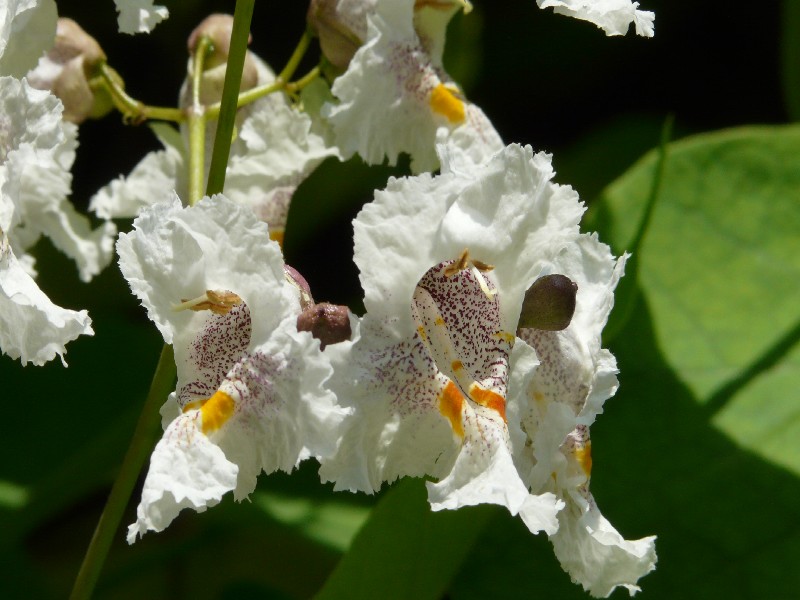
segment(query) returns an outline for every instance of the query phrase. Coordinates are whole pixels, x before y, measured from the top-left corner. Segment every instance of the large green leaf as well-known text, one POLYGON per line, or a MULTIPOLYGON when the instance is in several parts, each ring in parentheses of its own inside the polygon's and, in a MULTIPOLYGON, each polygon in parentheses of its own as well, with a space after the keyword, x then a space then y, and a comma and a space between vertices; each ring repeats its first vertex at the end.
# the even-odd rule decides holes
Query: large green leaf
MULTIPOLYGON (((640 285, 651 306, 657 340, 669 364, 710 414, 716 414, 715 423, 733 438, 766 457, 800 472, 800 435, 800 408, 791 382, 800 383, 797 361, 784 355, 800 338, 800 161, 800 127, 744 128, 690 138, 671 146, 660 197, 638 258, 640 285)), ((603 204, 611 224, 611 242, 619 249, 626 247, 651 181, 656 156, 650 154, 607 190, 603 204)))

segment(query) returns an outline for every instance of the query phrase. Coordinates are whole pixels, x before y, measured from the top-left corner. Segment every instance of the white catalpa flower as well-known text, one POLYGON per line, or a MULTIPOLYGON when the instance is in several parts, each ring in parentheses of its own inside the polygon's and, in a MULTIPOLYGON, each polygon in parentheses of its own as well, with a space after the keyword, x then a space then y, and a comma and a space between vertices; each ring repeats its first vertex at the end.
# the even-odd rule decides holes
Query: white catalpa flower
POLYGON ((337 489, 372 491, 399 477, 431 475, 440 481, 428 484, 429 499, 434 510, 481 503, 505 505, 512 514, 519 514, 532 532, 556 533, 558 511, 565 504, 549 491, 531 493, 516 468, 512 450, 525 444, 520 424, 506 418, 506 399, 519 393, 509 388, 510 372, 522 373, 513 383, 522 387, 535 372, 536 358, 532 349, 514 336, 526 290, 549 263, 577 239, 583 207, 572 188, 552 184, 551 157, 513 144, 468 173, 450 171, 448 160, 443 160, 442 175, 394 179, 365 207, 355 221, 355 259, 360 269, 367 310, 354 340, 327 349, 335 368, 332 386, 342 404, 355 408, 336 456, 322 461, 321 478, 334 481, 337 489))
POLYGON ((4 0, 0 5, 0 75, 7 75, 21 77, 36 65, 41 55, 52 47, 56 33, 57 10, 54 0, 4 0))
POLYGON ((254 490, 259 472, 290 471, 304 458, 329 456, 334 451, 344 411, 336 406, 333 394, 322 387, 332 369, 310 333, 296 330, 300 304, 298 288, 287 280, 279 245, 270 240, 267 225, 257 220, 251 211, 220 195, 183 209, 179 198, 147 208, 134 222, 134 231, 120 236, 118 247, 121 270, 167 342, 174 346, 178 377, 177 388, 162 409, 165 434, 154 450, 137 513, 137 521, 128 528, 129 543, 149 530, 162 531, 184 507, 200 511, 217 504, 228 490, 240 501, 254 490))
POLYGON ((154 27, 168 17, 169 13, 167 8, 163 6, 153 4, 153 0, 114 0, 118 14, 118 27, 120 32, 128 34, 147 33, 151 32, 154 27))
POLYGON ((503 144, 487 117, 479 108, 464 99, 459 89, 443 69, 442 62, 446 24, 463 2, 416 2, 412 0, 398 0, 393 2, 378 2, 373 15, 369 13, 366 40, 350 61, 346 72, 335 80, 332 91, 340 102, 323 107, 322 115, 329 120, 335 134, 335 142, 346 158, 356 152, 369 164, 382 163, 386 157, 394 165, 399 154, 405 152, 412 156, 412 168, 415 172, 434 171, 439 165, 436 153, 437 131, 441 130, 439 141, 461 130, 470 130, 468 142, 476 159, 484 160, 502 148, 503 144))
POLYGON ((646 37, 654 37, 654 12, 637 9, 640 3, 629 0, 536 0, 539 8, 553 8, 554 12, 590 22, 598 26, 609 36, 626 34, 631 23, 633 23, 637 34, 646 37))
MULTIPOLYGON (((326 157, 339 155, 337 149, 327 145, 322 137, 314 132, 311 117, 291 106, 283 94, 274 94, 246 106, 240 113, 243 117, 238 129, 238 136, 232 144, 225 182, 225 193, 227 197, 250 207, 258 217, 269 224, 273 239, 282 240, 290 202, 296 188, 326 157)), ((144 207, 164 200, 175 190, 181 197, 187 194, 186 172, 188 163, 186 135, 182 137, 169 127, 161 126, 155 130, 165 149, 147 154, 126 178, 118 178, 97 192, 90 202, 90 209, 103 218, 134 218, 144 207)), ((274 80, 274 75, 263 62, 257 61, 259 74, 258 85, 267 84, 274 80)), ((214 133, 212 126, 208 140, 207 169, 210 162, 214 133)))
POLYGON ((35 284, 34 258, 26 253, 44 233, 53 244, 76 262, 82 280, 87 281, 110 262, 113 251, 114 226, 110 222, 93 231, 87 218, 77 213, 68 199, 71 183, 70 171, 76 145, 76 127, 62 121, 62 104, 48 92, 32 89, 26 81, 0 76, 0 228, 3 246, 0 278, 4 281, 0 301, 11 308, 2 312, 3 330, 0 349, 14 358, 40 365, 59 355, 63 358, 65 344, 80 335, 93 333, 85 311, 80 313, 60 308, 51 303, 35 284))
POLYGON ((520 395, 509 404, 509 417, 521 421, 526 444, 515 453, 523 479, 534 493, 553 492, 567 504, 558 516, 559 524, 558 532, 550 536, 556 556, 570 576, 594 596, 608 596, 617 585, 627 588, 632 594, 638 590, 637 580, 655 568, 656 557, 653 536, 633 541, 626 541, 601 514, 589 490, 589 483, 592 465, 589 427, 602 410, 603 402, 617 390, 616 361, 609 351, 601 348, 601 333, 613 305, 613 291, 623 271, 625 257, 615 262, 608 247, 585 233, 573 244, 563 250, 545 267, 545 271, 564 275, 577 284, 575 312, 567 328, 557 331, 523 328, 518 330, 518 336, 534 348, 540 362, 532 378, 518 386, 512 386, 520 395))

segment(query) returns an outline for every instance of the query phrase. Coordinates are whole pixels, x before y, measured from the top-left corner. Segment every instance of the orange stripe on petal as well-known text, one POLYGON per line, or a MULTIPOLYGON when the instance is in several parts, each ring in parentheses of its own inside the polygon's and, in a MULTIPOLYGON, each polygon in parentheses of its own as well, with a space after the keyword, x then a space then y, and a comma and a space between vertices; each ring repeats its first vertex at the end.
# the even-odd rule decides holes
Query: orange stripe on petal
POLYGON ((505 400, 503 396, 491 390, 485 389, 476 383, 473 383, 470 387, 469 392, 470 398, 478 404, 496 411, 502 417, 504 421, 506 420, 505 407, 505 400))
POLYGON ((455 95, 451 89, 440 83, 431 91, 430 104, 431 108, 434 112, 443 116, 452 124, 458 124, 464 122, 466 113, 464 102, 455 95))
POLYGON ((234 400, 226 392, 218 391, 204 403, 200 410, 202 417, 202 429, 205 434, 218 430, 230 417, 233 413, 235 406, 234 400))
POLYGON ((591 442, 587 441, 583 447, 575 449, 574 454, 577 461, 587 477, 587 478, 591 476, 592 465, 591 442))
POLYGON ((463 439, 465 434, 462 423, 462 414, 464 397, 460 390, 452 381, 449 381, 439 396, 439 410, 450 422, 454 433, 463 439))
POLYGON ((269 235, 270 239, 277 242, 282 248, 283 244, 285 231, 282 229, 277 229, 275 230, 270 230, 269 235))

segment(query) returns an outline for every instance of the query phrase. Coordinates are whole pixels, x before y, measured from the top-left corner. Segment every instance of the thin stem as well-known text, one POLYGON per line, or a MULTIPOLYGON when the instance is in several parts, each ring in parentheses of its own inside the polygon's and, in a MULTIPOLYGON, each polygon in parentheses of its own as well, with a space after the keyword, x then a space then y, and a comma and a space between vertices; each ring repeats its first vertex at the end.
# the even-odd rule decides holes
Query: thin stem
POLYGON ((286 91, 293 94, 300 91, 314 80, 320 75, 321 71, 319 65, 307 73, 307 74, 296 81, 286 85, 286 91))
POLYGON ((239 91, 246 54, 250 27, 255 0, 237 0, 234 15, 228 60, 223 88, 221 103, 206 191, 209 196, 223 191, 225 177, 238 102, 239 91))
MULTIPOLYGON (((301 78, 294 82, 287 83, 280 79, 277 79, 270 83, 250 89, 239 94, 237 101, 237 108, 240 108, 260 98, 279 91, 285 90, 289 93, 297 93, 319 76, 321 72, 320 67, 315 67, 301 78)), ((206 116, 210 119, 215 118, 220 113, 221 103, 216 103, 207 107, 206 112, 206 116)))
POLYGON ((180 109, 167 107, 149 106, 129 96, 123 89, 113 71, 106 63, 101 63, 99 70, 99 77, 92 82, 96 85, 101 85, 107 89, 114 105, 123 115, 126 120, 139 124, 148 119, 181 122, 185 120, 186 116, 180 109))
MULTIPOLYGON (((240 108, 262 97, 281 90, 285 88, 285 82, 276 80, 268 84, 252 88, 240 94, 237 99, 237 108, 240 108)), ((206 113, 210 119, 216 118, 220 114, 221 106, 221 101, 207 107, 206 113)))
POLYGON ((205 57, 213 44, 208 36, 201 36, 192 58, 192 104, 188 112, 189 130, 189 178, 188 183, 189 193, 187 202, 191 207, 203 196, 205 169, 205 138, 207 118, 205 107, 201 103, 200 94, 205 57))
POLYGON ((307 28, 303 33, 303 34, 285 67, 278 76, 278 81, 288 82, 294 74, 310 44, 312 37, 310 32, 307 28))
POLYGON ((85 600, 91 597, 112 542, 140 472, 152 448, 154 440, 160 427, 159 407, 174 388, 176 370, 172 346, 164 345, 152 380, 151 385, 129 447, 100 518, 76 579, 70 600, 85 600))

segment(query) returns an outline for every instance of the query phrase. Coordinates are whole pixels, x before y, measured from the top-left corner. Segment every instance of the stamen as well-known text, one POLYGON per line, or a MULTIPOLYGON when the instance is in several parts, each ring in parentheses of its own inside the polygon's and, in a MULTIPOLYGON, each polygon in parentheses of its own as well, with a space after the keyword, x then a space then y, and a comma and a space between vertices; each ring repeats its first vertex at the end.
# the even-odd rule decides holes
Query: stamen
POLYGON ((193 299, 181 299, 181 303, 172 306, 173 311, 189 310, 198 311, 205 310, 209 310, 216 314, 227 314, 234 307, 242 303, 242 299, 235 293, 228 291, 222 291, 206 290, 205 294, 193 299))
POLYGON ((444 268, 444 276, 450 277, 467 268, 469 261, 469 252, 466 247, 462 252, 458 259, 454 263, 444 268))
POLYGON ((478 282, 481 289, 488 298, 491 299, 497 294, 497 289, 490 289, 486 281, 478 267, 473 264, 471 270, 473 274, 476 278, 478 282))

